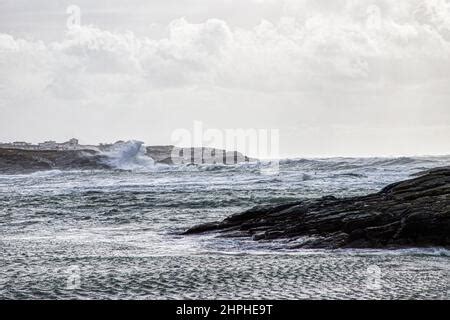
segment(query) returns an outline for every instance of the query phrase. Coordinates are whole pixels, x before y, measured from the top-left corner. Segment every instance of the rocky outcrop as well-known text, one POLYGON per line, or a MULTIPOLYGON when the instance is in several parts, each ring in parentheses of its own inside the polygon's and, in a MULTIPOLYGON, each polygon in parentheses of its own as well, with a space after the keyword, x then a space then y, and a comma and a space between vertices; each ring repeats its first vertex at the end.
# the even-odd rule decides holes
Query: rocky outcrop
POLYGON ((174 147, 175 146, 169 145, 166 146, 147 146, 146 149, 146 154, 152 158, 156 163, 173 164, 171 157, 172 151, 174 147))
POLYGON ((203 224, 187 230, 184 234, 196 234, 213 231, 218 232, 219 236, 234 237, 251 237, 257 241, 267 241, 277 239, 286 239, 289 247, 294 248, 386 248, 436 246, 450 247, 450 168, 441 168, 430 170, 423 175, 413 179, 392 184, 377 193, 357 197, 339 198, 328 196, 317 199, 298 201, 275 206, 260 206, 231 216, 222 221, 203 224))
POLYGON ((69 170, 84 169, 88 170, 97 169, 106 169, 110 168, 105 161, 106 157, 93 150, 34 150, 8 149, 0 148, 0 173, 7 174, 33 172, 43 170, 69 170))
POLYGON ((159 163, 172 164, 235 164, 243 162, 247 162, 255 160, 243 155, 242 153, 235 151, 228 151, 220 149, 206 147, 184 148, 179 148, 172 145, 166 146, 150 146, 146 147, 147 155, 159 163))
MULTIPOLYGON (((114 150, 119 144, 117 143, 113 145, 95 147, 95 149, 61 150, 18 149, 12 148, 0 148, 0 174, 6 174, 27 173, 44 170, 74 170, 117 169, 111 161, 110 157, 114 150)), ((168 146, 150 146, 146 147, 146 155, 150 157, 157 163, 170 164, 212 164, 216 163, 233 164, 241 162, 250 161, 250 159, 238 152, 227 151, 218 149, 208 148, 190 148, 178 149, 170 145, 168 146)), ((137 146, 136 156, 141 145, 132 145, 132 147, 137 146)))

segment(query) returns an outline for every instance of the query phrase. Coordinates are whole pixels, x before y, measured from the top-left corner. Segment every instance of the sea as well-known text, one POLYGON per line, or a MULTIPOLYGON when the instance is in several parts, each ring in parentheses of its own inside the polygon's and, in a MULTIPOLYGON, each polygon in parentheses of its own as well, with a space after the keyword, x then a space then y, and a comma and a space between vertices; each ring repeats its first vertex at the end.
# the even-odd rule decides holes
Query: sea
POLYGON ((431 168, 450 165, 450 156, 383 158, 304 158, 279 160, 276 172, 264 170, 268 163, 254 162, 231 165, 158 165, 141 154, 117 153, 110 157, 118 170, 47 171, 0 176, 0 299, 450 299, 450 251, 444 248, 414 248, 393 250, 357 249, 321 250, 289 249, 283 240, 266 242, 240 238, 224 238, 214 234, 183 236, 182 231, 197 224, 221 219, 257 205, 282 203, 288 201, 332 195, 339 197, 362 195, 377 191, 391 183, 410 178, 412 174, 431 168))

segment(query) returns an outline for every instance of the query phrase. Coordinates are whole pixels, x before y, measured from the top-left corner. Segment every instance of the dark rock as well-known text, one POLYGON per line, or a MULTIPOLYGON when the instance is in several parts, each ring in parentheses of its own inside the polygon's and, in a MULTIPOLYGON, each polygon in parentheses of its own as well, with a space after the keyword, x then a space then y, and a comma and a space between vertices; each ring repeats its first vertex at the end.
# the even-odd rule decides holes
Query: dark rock
POLYGON ((217 222, 210 222, 212 223, 207 223, 196 226, 193 227, 185 232, 185 234, 193 234, 200 233, 213 230, 218 229, 220 224, 217 222))
MULTIPOLYGON (((84 170, 107 169, 116 169, 111 164, 108 157, 107 152, 111 150, 111 146, 100 146, 95 150, 91 149, 69 150, 50 150, 28 149, 0 148, 0 174, 8 174, 27 173, 44 170, 84 170)), ((197 163, 198 158, 191 158, 191 154, 184 154, 187 158, 177 159, 183 163, 189 165, 215 163, 214 160, 223 161, 228 161, 224 164, 234 164, 240 162, 254 161, 238 152, 230 152, 223 150, 208 148, 188 148, 189 152, 192 151, 192 155, 201 155, 197 163), (216 158, 222 152, 227 158, 220 157, 216 158)), ((161 163, 170 165, 174 164, 173 151, 175 146, 150 146, 146 147, 146 155, 150 157, 157 163, 161 163)))
POLYGON ((450 168, 437 168, 428 171, 416 178, 391 184, 384 188, 380 192, 364 196, 343 198, 340 199, 330 196, 273 206, 258 206, 243 212, 235 214, 219 222, 215 222, 194 227, 186 231, 185 234, 193 234, 214 231, 220 232, 220 236, 235 233, 238 229, 240 235, 245 235, 256 241, 278 239, 296 239, 297 244, 290 248, 339 248, 343 247, 360 248, 387 248, 421 246, 437 246, 450 247, 450 168), (303 242, 297 239, 306 239, 303 242))
POLYGON ((0 148, 0 173, 6 174, 21 173, 26 173, 44 170, 52 170, 85 169, 89 170, 98 169, 106 169, 110 168, 105 161, 106 157, 93 150, 33 150, 11 149, 0 148))
POLYGON ((235 164, 243 162, 255 161, 256 160, 243 155, 242 153, 235 151, 228 151, 220 149, 205 147, 197 147, 179 148, 172 145, 165 146, 150 146, 146 147, 146 154, 159 163, 172 164, 235 164))
POLYGON ((146 147, 146 154, 152 158, 155 162, 160 163, 169 164, 173 164, 172 162, 171 155, 174 148, 172 144, 167 146, 150 146, 146 147))

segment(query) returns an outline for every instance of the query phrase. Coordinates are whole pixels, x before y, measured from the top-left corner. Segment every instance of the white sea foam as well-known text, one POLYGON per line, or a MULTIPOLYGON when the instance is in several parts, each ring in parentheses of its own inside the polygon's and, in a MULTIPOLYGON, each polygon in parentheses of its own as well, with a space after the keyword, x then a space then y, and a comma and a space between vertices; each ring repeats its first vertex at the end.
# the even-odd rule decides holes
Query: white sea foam
POLYGON ((107 164, 115 168, 122 170, 130 170, 134 171, 147 170, 155 170, 155 162, 150 156, 146 155, 146 150, 143 143, 144 142, 133 140, 125 142, 117 143, 108 151, 102 153, 107 156, 107 164))

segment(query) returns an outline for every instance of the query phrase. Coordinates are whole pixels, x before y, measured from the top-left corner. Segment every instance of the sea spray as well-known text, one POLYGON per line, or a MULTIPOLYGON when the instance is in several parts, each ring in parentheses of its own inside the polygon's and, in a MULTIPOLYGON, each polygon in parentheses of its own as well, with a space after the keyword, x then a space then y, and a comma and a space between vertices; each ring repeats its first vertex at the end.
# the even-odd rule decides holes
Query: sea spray
POLYGON ((146 150, 143 142, 134 140, 129 141, 116 143, 107 151, 102 152, 106 157, 106 163, 112 167, 121 170, 153 170, 155 167, 155 163, 153 159, 146 154, 146 150))

